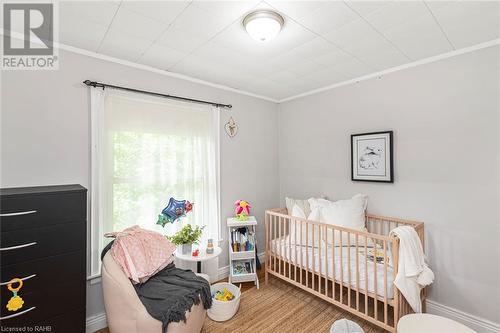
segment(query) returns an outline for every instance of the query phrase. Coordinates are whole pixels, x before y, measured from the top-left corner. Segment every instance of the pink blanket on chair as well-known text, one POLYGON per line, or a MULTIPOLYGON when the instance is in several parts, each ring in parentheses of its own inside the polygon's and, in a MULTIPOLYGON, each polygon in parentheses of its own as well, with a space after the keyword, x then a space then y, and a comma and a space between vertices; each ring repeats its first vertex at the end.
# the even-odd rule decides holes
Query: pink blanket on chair
POLYGON ((166 237, 156 232, 140 228, 136 225, 119 232, 114 232, 105 234, 106 237, 114 237, 115 241, 110 250, 112 257, 122 268, 127 277, 135 284, 145 282, 152 276, 165 267, 173 261, 173 254, 176 248, 166 237))

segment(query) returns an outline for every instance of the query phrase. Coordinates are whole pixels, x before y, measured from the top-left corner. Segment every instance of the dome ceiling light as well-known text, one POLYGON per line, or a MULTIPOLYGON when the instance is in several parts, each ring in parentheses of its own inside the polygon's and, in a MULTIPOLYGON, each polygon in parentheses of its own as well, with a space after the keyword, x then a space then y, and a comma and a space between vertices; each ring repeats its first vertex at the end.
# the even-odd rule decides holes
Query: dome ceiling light
POLYGON ((271 40, 277 36, 284 24, 284 20, 282 16, 274 11, 268 10, 258 10, 249 14, 245 17, 243 21, 243 25, 250 36, 254 39, 260 42, 267 42, 271 40))

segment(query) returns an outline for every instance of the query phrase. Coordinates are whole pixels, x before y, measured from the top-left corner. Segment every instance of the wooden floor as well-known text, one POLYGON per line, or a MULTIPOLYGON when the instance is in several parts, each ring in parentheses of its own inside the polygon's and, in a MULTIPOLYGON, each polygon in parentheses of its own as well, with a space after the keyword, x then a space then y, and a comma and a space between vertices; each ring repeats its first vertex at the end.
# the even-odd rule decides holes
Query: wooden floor
MULTIPOLYGON (((383 330, 300 289, 271 276, 268 285, 264 285, 264 270, 259 270, 260 290, 256 289, 253 283, 242 283, 242 296, 239 311, 230 321, 220 323, 212 321, 207 316, 202 331, 204 333, 235 332, 257 332, 261 333, 282 332, 312 332, 329 332, 331 325, 338 319, 346 318, 354 321, 360 325, 366 333, 376 333, 383 332, 383 330)), ((96 333, 109 333, 108 329, 103 329, 96 333)))

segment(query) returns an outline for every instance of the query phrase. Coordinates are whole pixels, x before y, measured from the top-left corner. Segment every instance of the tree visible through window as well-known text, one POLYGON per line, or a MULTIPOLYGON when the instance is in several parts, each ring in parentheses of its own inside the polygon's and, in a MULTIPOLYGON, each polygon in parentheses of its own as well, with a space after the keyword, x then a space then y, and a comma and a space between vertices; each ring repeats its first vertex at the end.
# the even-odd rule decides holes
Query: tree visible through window
POLYGON ((184 224, 189 223, 205 227, 202 239, 212 238, 217 241, 219 236, 218 141, 219 110, 203 105, 181 102, 139 94, 126 93, 110 89, 103 91, 93 88, 91 97, 92 109, 92 143, 93 147, 92 164, 92 252, 93 256, 92 269, 95 275, 99 268, 98 254, 106 242, 102 234, 111 231, 119 231, 131 226, 136 225, 168 235, 180 230, 184 224), (171 196, 179 200, 185 199, 195 204, 193 210, 179 222, 168 224, 164 228, 156 224, 160 212, 167 204, 171 196))

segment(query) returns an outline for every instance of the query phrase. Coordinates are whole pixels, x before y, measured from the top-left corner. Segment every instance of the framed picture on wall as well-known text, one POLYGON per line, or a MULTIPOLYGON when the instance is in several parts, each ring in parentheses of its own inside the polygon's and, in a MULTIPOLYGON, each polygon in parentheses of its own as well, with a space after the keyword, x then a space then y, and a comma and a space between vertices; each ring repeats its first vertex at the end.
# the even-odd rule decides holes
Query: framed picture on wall
POLYGON ((384 132, 379 132, 356 134, 351 135, 351 180, 356 181, 385 182, 391 183, 394 181, 393 158, 393 131, 386 131, 384 132))

